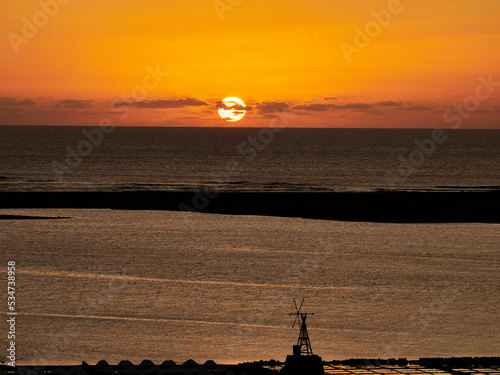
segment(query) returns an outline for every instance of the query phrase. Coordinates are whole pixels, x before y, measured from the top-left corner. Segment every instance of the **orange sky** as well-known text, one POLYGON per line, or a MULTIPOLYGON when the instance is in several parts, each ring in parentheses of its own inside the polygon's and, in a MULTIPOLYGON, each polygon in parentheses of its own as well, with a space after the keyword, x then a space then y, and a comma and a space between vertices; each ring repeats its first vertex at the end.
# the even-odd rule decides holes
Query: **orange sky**
POLYGON ((95 125, 103 118, 110 118, 118 125, 179 126, 265 126, 274 115, 273 110, 286 110, 292 114, 288 127, 451 127, 454 122, 443 119, 443 114, 457 105, 467 105, 461 116, 463 128, 500 128, 500 85, 479 88, 481 76, 500 83, 500 0, 384 0, 339 1, 335 0, 119 0, 24 0, 5 2, 1 17, 0 124, 95 125), (222 120, 217 113, 215 104, 228 95, 244 99, 249 109, 243 120, 232 124, 222 120), (358 28, 372 34, 363 40, 355 40, 358 28), (155 80, 150 71, 157 71, 155 80))

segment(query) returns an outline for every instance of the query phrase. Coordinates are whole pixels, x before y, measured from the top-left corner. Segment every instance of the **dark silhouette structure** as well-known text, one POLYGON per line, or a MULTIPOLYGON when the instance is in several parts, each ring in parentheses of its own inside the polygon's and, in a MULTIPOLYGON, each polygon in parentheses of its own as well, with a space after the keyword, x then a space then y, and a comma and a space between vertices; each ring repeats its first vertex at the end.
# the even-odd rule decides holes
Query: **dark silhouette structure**
POLYGON ((312 348, 307 329, 307 315, 314 315, 314 313, 309 313, 301 311, 304 302, 304 298, 298 307, 294 298, 294 302, 296 313, 290 314, 296 316, 292 327, 293 328, 298 321, 299 325, 299 335, 297 344, 293 346, 293 354, 287 356, 284 367, 280 373, 287 375, 300 375, 304 374, 317 375, 324 375, 323 360, 318 356, 313 354, 312 348))

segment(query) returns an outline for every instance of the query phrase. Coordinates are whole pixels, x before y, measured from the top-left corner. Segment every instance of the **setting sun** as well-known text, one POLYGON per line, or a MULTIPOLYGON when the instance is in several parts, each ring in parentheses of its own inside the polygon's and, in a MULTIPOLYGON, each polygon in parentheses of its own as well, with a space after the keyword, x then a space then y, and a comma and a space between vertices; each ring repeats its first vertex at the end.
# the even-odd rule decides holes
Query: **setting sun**
POLYGON ((221 118, 229 122, 235 122, 241 120, 245 115, 246 111, 246 107, 243 101, 236 97, 227 97, 221 101, 218 105, 218 112, 221 118))

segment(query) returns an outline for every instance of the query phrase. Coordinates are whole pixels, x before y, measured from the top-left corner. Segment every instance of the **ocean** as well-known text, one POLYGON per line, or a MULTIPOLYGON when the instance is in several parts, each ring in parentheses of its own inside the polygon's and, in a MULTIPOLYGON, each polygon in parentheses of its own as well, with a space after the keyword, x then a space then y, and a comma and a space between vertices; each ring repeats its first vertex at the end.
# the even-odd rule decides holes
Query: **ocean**
MULTIPOLYGON (((179 362, 192 358, 200 363, 210 358, 222 364, 265 359, 284 360, 299 336, 297 327, 292 328, 293 298, 305 300, 304 309, 316 314, 307 318, 313 351, 326 359, 497 355, 500 342, 499 304, 500 300, 500 228, 498 224, 394 224, 334 221, 293 218, 151 211, 76 209, 0 209, 0 214, 70 217, 57 220, 0 220, 1 258, 5 275, 8 261, 16 261, 17 332, 16 337, 18 364, 73 364, 104 359, 113 364, 125 358, 136 364, 147 358, 160 363, 169 358, 179 362)), ((88 191, 193 190, 215 185, 222 191, 372 191, 387 189, 418 190, 472 190, 497 189, 499 184, 500 131, 459 130, 430 152, 411 169, 400 167, 402 159, 417 161, 416 144, 431 137, 432 130, 287 129, 262 142, 256 129, 118 128, 103 137, 98 147, 84 149, 82 127, 0 127, 0 191, 88 191), (405 174, 395 185, 388 182, 388 175, 405 174)), ((7 332, 7 319, 2 319, 0 330, 7 332)))
POLYGON ((395 189, 410 190, 480 188, 499 187, 500 181, 500 130, 473 130, 445 131, 446 140, 442 143, 431 145, 432 129, 409 130, 357 129, 285 129, 277 134, 270 131, 259 134, 259 129, 241 128, 117 128, 109 134, 101 134, 102 139, 96 147, 84 136, 85 131, 96 143, 100 138, 91 133, 99 128, 2 126, 0 130, 0 191, 117 191, 158 190, 179 191, 201 189, 207 186, 215 186, 221 191, 372 191, 380 189, 395 189), (237 165, 236 171, 228 174, 228 162, 237 165), (416 142, 424 143, 423 152, 416 142))
POLYGON ((499 315, 500 226, 492 224, 387 224, 250 216, 234 216, 192 213, 187 221, 181 212, 65 209, 24 210, 0 210, 1 213, 60 216, 71 216, 66 220, 2 221, 2 261, 16 261, 18 310, 17 341, 20 363, 39 363, 75 364, 84 360, 92 364, 103 358, 112 364, 126 358, 136 364, 146 358, 160 363, 167 359, 183 362, 189 358, 202 362, 212 358, 221 364, 264 359, 284 360, 298 338, 298 328, 292 328, 293 299, 305 298, 304 311, 316 313, 307 319, 313 351, 326 359, 452 356, 498 356, 500 332, 499 315))

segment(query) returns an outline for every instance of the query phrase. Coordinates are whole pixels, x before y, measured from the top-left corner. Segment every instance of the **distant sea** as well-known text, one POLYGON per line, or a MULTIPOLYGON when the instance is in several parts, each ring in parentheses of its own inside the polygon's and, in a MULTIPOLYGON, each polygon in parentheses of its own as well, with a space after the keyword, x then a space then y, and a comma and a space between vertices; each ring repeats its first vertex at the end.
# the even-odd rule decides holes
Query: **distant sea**
POLYGON ((286 129, 277 133, 262 132, 259 139, 259 129, 241 128, 119 128, 99 138, 92 127, 60 127, 0 126, 0 191, 120 191, 157 190, 172 191, 201 189, 207 186, 215 186, 222 191, 372 191, 380 189, 444 189, 448 190, 499 187, 500 180, 500 130, 445 130, 447 140, 433 148, 428 142, 423 153, 416 143, 431 139, 432 129, 411 130, 349 129, 286 129), (82 130, 94 136, 95 147, 84 135, 82 130), (228 175, 228 162, 234 171, 228 175))

